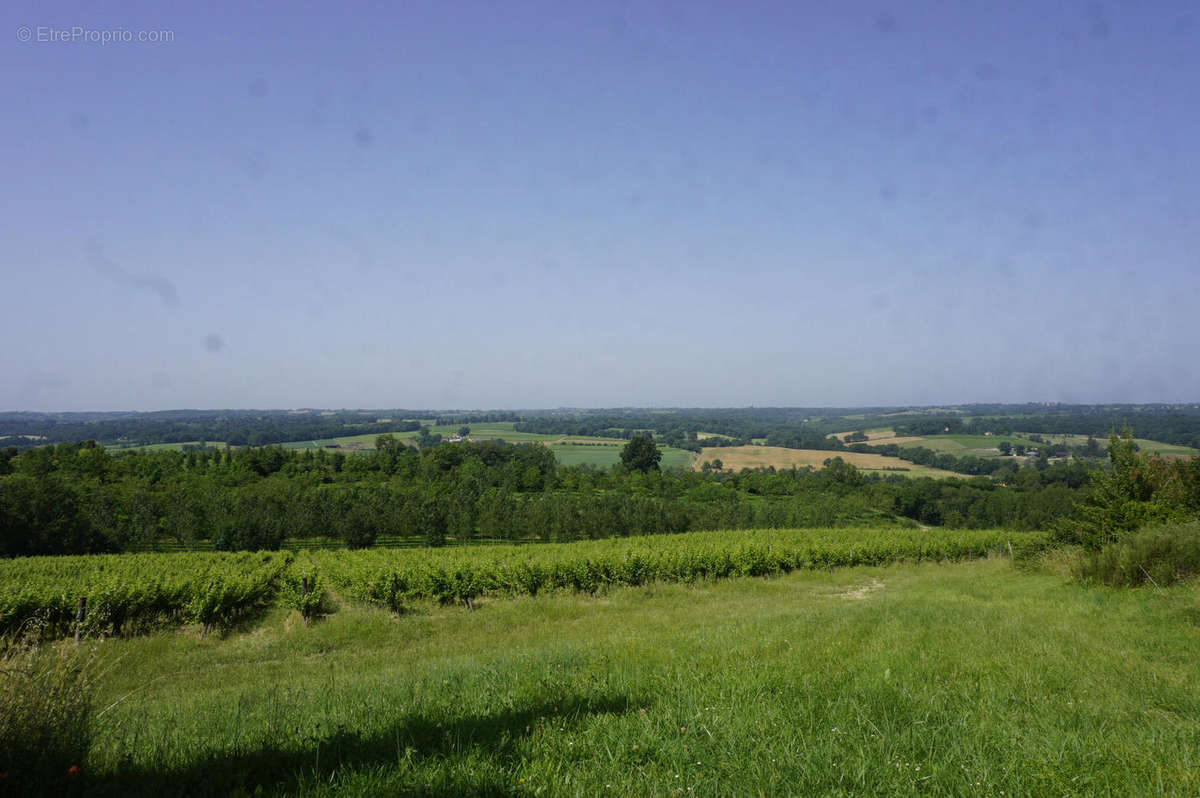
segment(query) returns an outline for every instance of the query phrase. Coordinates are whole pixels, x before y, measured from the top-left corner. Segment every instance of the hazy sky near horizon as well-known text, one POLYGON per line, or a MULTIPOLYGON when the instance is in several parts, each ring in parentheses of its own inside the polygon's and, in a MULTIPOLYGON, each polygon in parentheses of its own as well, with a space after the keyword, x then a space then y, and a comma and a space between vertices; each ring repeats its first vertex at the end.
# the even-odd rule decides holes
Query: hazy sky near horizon
POLYGON ((1133 2, 624 2, 195 3, 17 2, 0 9, 1 239, 4 243, 0 410, 337 407, 776 406, 931 404, 978 401, 1196 401, 1200 395, 1200 7, 1192 0, 1133 2))

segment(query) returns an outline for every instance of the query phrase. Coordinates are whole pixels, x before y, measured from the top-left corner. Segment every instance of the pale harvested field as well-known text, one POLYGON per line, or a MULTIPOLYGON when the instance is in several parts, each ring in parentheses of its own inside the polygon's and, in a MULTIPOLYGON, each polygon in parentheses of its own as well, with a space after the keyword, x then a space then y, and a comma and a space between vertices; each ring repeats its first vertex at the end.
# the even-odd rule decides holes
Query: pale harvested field
MULTIPOLYGON (((914 442, 919 442, 923 440, 920 436, 897 436, 892 428, 864 429, 864 433, 869 437, 867 443, 874 445, 895 444, 899 445, 914 442)), ((844 441, 846 436, 854 433, 854 429, 843 433, 838 433, 832 436, 844 441)))
POLYGON ((896 473, 908 476, 962 477, 952 472, 914 464, 900 459, 881 455, 823 450, 804 450, 753 445, 736 447, 704 447, 692 467, 698 470, 704 462, 720 459, 724 468, 738 471, 744 468, 756 468, 773 466, 777 469, 811 466, 815 469, 822 468, 826 459, 840 456, 844 461, 866 471, 882 471, 886 473, 896 473), (907 471, 884 471, 889 468, 903 468, 907 471))

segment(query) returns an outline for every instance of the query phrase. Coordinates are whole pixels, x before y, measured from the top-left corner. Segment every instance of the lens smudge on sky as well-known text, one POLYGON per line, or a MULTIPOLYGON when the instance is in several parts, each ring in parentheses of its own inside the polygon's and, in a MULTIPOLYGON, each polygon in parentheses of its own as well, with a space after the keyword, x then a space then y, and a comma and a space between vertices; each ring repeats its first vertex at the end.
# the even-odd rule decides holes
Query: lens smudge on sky
POLYGON ((5 243, 5 314, 0 409, 61 410, 196 407, 523 407, 657 405, 867 405, 985 401, 1195 401, 1200 375, 1191 365, 1200 342, 1200 103, 1194 101, 1200 39, 1192 3, 1124 4, 1011 2, 990 7, 949 2, 810 4, 351 4, 296 14, 289 4, 113 7, 15 2, 0 12, 11 38, 0 55, 6 79, 0 237, 5 243), (171 42, 43 42, 38 31, 73 28, 172 32, 171 42), (36 34, 27 43, 11 36, 24 25, 36 34))

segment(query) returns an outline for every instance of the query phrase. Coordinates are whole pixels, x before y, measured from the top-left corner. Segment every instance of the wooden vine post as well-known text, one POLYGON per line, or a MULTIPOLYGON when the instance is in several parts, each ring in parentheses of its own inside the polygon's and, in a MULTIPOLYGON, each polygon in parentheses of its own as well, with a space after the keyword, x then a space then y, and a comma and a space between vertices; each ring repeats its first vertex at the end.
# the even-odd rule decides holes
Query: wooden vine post
POLYGON ((80 642, 84 623, 86 615, 86 596, 81 596, 78 603, 75 626, 74 641, 77 645, 80 642))

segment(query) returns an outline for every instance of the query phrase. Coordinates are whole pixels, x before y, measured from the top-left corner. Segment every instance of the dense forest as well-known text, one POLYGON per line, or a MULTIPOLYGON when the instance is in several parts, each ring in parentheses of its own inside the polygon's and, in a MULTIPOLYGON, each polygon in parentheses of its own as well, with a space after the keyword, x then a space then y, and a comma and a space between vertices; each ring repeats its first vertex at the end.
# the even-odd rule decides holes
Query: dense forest
MULTIPOLYGON (((1075 461, 1008 471, 1004 482, 986 477, 950 481, 864 474, 832 453, 823 469, 725 471, 616 467, 558 466, 552 453, 541 444, 508 444, 496 441, 435 444, 419 450, 385 435, 368 454, 258 447, 227 450, 110 452, 90 441, 0 452, 0 556, 139 550, 164 542, 229 550, 278 548, 294 540, 319 539, 356 547, 369 546, 384 537, 411 538, 435 547, 451 540, 551 541, 722 528, 771 528, 882 523, 1044 529, 1069 516, 1088 498, 1096 472, 1075 461)), ((1200 458, 1161 465, 1159 482, 1170 484, 1172 507, 1200 508, 1200 458)))
POLYGON ((725 528, 832 526, 869 523, 1043 529, 1065 524, 1093 501, 1104 474, 1112 472, 1117 442, 1141 464, 1125 469, 1142 481, 1129 501, 1170 508, 1145 517, 1183 517, 1200 508, 1200 458, 1164 462, 1138 453, 1132 438, 1109 438, 1114 429, 1135 418, 1139 436, 1177 444, 1200 444, 1200 411, 1194 406, 988 406, 947 408, 839 408, 643 409, 530 411, 173 411, 160 413, 0 414, 5 449, 0 450, 0 556, 136 550, 165 545, 226 549, 270 549, 312 540, 362 548, 384 540, 433 545, 480 540, 545 541, 725 528), (450 425, 514 421, 517 431, 626 439, 644 451, 668 445, 689 449, 754 443, 830 451, 823 468, 782 470, 658 469, 656 457, 610 468, 560 465, 546 446, 486 441, 444 442, 421 421, 450 425), (918 445, 871 444, 861 432, 840 440, 831 433, 886 426, 903 435, 1066 433, 1093 436, 1077 447, 1045 440, 1033 458, 957 456, 918 445), (962 474, 963 480, 909 479, 899 474, 860 472, 838 455, 845 451, 882 454, 962 474), (377 434, 374 450, 288 449, 272 444, 353 434, 377 434), (227 441, 232 448, 197 445, 186 451, 111 449, 112 444, 227 441), (387 433, 416 431, 422 433, 407 444, 387 433))
POLYGON ((1172 444, 1200 448, 1200 409, 1192 405, 1180 406, 1069 406, 1050 412, 1033 412, 1026 414, 998 413, 978 413, 969 417, 947 415, 896 419, 891 424, 898 435, 922 436, 944 434, 1009 434, 1016 432, 1056 435, 1066 434, 1095 436, 1103 439, 1128 426, 1136 428, 1140 437, 1172 444))

